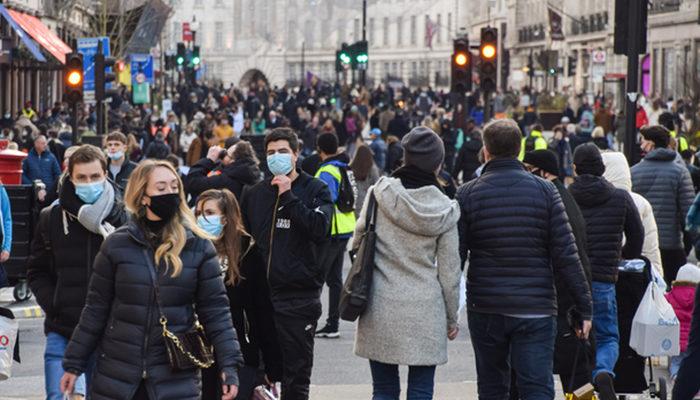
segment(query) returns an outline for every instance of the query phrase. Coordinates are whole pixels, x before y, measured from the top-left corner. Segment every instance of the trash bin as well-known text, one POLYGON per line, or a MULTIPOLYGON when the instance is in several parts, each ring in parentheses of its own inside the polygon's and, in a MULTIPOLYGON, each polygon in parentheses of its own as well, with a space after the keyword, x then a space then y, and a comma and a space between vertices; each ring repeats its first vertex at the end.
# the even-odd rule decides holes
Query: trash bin
POLYGON ((5 150, 0 151, 0 182, 6 185, 17 185, 21 184, 22 178, 22 162, 27 156, 27 154, 16 150, 5 149, 5 150))

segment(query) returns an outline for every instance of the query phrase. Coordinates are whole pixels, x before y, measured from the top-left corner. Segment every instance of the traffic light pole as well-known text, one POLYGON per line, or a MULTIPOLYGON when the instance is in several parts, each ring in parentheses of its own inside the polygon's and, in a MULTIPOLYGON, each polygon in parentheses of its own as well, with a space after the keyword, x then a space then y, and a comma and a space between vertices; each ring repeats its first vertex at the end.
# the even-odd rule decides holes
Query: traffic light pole
POLYGON ((71 125, 72 133, 71 138, 72 144, 73 146, 77 145, 78 141, 78 123, 77 102, 73 101, 72 103, 71 101, 71 112, 72 116, 71 121, 71 125))
POLYGON ((636 124, 636 106, 638 86, 639 52, 641 43, 641 35, 646 35, 646 32, 641 32, 642 7, 646 7, 646 0, 630 0, 628 18, 627 57, 627 70, 626 111, 625 134, 624 148, 625 154, 630 165, 634 162, 635 158, 634 153, 636 146, 637 137, 636 124))
MULTIPOLYGON (((367 8, 367 0, 363 0, 362 19, 362 41, 366 41, 366 30, 367 8)), ((366 69, 362 69, 360 72, 360 83, 362 87, 366 87, 366 69)), ((368 63, 364 66, 367 67, 368 63)))

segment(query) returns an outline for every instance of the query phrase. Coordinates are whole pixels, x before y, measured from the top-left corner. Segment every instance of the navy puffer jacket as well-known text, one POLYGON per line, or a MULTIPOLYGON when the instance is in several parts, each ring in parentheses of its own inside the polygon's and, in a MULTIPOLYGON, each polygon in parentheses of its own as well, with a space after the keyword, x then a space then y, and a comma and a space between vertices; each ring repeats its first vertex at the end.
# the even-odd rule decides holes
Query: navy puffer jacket
POLYGON ((587 245, 587 254, 591 264, 592 276, 593 280, 598 282, 613 283, 617 281, 619 262, 621 258, 632 259, 640 257, 644 239, 644 228, 635 204, 627 191, 616 188, 604 178, 587 174, 578 177, 569 188, 579 207, 586 223, 587 245), (622 245, 623 231, 626 239, 624 249, 622 245))
POLYGON ((663 148, 653 150, 638 164, 631 168, 632 184, 632 190, 647 199, 652 206, 654 216, 658 226, 659 236, 659 248, 665 250, 684 249, 682 235, 686 216, 695 196, 691 177, 683 162, 675 151, 663 148))
POLYGON ((532 314, 557 315, 557 306, 555 283, 555 274, 562 277, 574 299, 577 309, 586 319, 590 319, 592 306, 590 289, 580 261, 574 237, 560 196, 554 185, 525 171, 521 163, 513 159, 491 160, 486 166, 482 175, 461 187, 457 193, 462 213, 460 224, 460 250, 463 260, 469 257, 467 288, 467 305, 469 310, 483 313, 506 314, 532 314))
MULTIPOLYGON (((199 400, 201 395, 199 370, 172 372, 164 344, 150 268, 154 268, 154 254, 141 228, 133 221, 127 226, 120 228, 105 240, 96 258, 86 303, 78 325, 64 355, 63 366, 66 371, 80 373, 85 372, 90 356, 97 350, 97 363, 90 390, 90 397, 95 400, 131 400, 143 379, 151 400, 199 400)), ((175 333, 183 333, 193 328, 195 310, 214 349, 219 370, 227 375, 226 384, 238 384, 237 370, 243 361, 232 322, 228 299, 217 255, 210 241, 195 236, 188 229, 186 244, 180 255, 183 265, 181 274, 173 279, 161 264, 157 271, 160 288, 160 297, 169 330, 175 333)))

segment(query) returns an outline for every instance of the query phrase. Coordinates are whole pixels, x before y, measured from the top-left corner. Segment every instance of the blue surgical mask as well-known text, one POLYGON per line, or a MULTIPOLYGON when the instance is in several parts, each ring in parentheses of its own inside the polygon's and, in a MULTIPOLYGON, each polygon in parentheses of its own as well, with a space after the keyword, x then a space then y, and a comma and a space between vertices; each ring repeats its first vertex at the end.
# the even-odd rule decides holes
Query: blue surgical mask
POLYGON ((212 215, 206 216, 200 215, 197 219, 198 226, 211 235, 216 237, 220 236, 223 230, 223 226, 220 215, 212 215))
POLYGON ((75 188, 75 193, 84 203, 89 204, 94 204, 100 197, 104 191, 105 180, 102 181, 84 184, 74 184, 75 188))
POLYGON ((292 154, 276 153, 267 156, 267 161, 268 167, 273 176, 283 175, 287 175, 293 170, 292 154))
POLYGON ((118 152, 110 153, 109 152, 108 157, 112 160, 117 161, 121 159, 124 155, 124 152, 122 151, 116 151, 118 152))

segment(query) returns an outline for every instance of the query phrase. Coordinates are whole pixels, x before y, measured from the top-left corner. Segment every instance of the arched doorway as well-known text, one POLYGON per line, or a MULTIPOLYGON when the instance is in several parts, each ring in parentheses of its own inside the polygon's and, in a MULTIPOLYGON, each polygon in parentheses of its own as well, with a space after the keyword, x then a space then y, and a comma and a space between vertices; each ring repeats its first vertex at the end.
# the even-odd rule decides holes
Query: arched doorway
POLYGON ((267 86, 269 86, 268 80, 264 73, 257 69, 250 69, 242 76, 239 83, 239 87, 243 88, 247 88, 250 84, 254 82, 259 82, 261 79, 265 84, 267 86))

